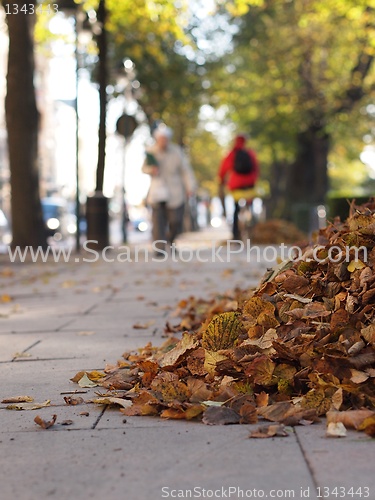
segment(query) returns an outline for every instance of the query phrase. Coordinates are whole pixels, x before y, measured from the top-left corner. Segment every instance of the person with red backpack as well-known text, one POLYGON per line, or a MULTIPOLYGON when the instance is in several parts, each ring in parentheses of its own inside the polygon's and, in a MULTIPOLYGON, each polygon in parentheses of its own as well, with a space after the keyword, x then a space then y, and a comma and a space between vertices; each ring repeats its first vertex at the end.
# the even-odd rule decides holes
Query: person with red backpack
POLYGON ((233 148, 224 158, 220 166, 219 173, 220 196, 222 201, 225 215, 224 198, 224 191, 225 185, 233 197, 235 202, 235 208, 233 218, 233 240, 239 240, 241 235, 239 230, 238 217, 240 209, 239 201, 242 198, 248 199, 253 197, 254 187, 259 175, 259 164, 255 153, 253 150, 246 147, 246 142, 247 138, 243 133, 235 137, 233 148))

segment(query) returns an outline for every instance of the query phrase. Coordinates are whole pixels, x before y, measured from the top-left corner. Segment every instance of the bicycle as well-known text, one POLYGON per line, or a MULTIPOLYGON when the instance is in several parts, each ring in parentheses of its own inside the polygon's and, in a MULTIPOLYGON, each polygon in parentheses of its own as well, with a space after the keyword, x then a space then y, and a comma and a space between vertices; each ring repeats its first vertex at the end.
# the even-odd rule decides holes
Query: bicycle
POLYGON ((246 241, 251 239, 252 233, 254 227, 257 222, 257 217, 254 211, 253 206, 253 201, 257 194, 257 190, 253 186, 253 188, 242 189, 238 189, 231 192, 233 198, 235 203, 235 211, 238 210, 238 239, 246 243, 246 241))

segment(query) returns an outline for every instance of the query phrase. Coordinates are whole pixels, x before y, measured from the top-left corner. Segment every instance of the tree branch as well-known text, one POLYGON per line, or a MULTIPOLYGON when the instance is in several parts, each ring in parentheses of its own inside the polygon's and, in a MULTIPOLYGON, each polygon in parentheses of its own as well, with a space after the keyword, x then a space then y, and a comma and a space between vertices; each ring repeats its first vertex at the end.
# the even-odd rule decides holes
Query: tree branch
MULTIPOLYGON (((345 93, 341 102, 332 113, 335 114, 351 111, 356 103, 360 101, 366 93, 364 87, 364 81, 369 73, 374 60, 374 55, 365 52, 370 45, 367 36, 364 41, 362 50, 359 56, 356 64, 353 68, 351 72, 350 84, 345 93)), ((374 28, 373 23, 367 23, 366 28, 374 28)), ((373 13, 373 9, 369 7, 365 10, 370 14, 373 13)))

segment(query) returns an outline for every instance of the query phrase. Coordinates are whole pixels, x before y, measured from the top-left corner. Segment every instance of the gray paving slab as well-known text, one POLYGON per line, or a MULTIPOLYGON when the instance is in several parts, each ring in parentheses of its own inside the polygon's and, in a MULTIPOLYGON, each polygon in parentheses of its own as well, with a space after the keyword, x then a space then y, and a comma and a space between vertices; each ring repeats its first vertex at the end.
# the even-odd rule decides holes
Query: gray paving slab
POLYGON ((96 364, 102 363, 113 362, 120 358, 122 353, 127 350, 135 350, 149 342, 159 344, 164 340, 150 335, 140 338, 139 336, 129 337, 125 337, 124 334, 109 338, 105 331, 95 332, 86 331, 83 335, 78 335, 72 332, 61 334, 61 332, 50 334, 36 342, 27 351, 31 358, 21 358, 16 362, 23 363, 35 361, 41 359, 45 360, 52 359, 58 354, 59 358, 74 359, 80 360, 83 369, 88 362, 96 364))
POLYGON ((84 370, 104 369, 102 365, 98 366, 90 361, 83 364, 80 360, 74 359, 63 359, 55 357, 55 359, 34 361, 22 361, 6 363, 0 363, 0 373, 3 380, 0 391, 0 401, 7 397, 12 397, 22 395, 27 395, 32 397, 37 401, 51 400, 53 404, 61 404, 62 399, 61 392, 70 391, 74 391, 81 388, 69 380, 79 371, 84 370))
MULTIPOLYGON (((9 334, 5 335, 0 333, 0 362, 8 361, 12 361, 16 356, 25 353, 37 343, 40 342, 40 336, 33 334, 21 334, 15 335, 9 334)), ((32 355, 30 353, 26 355, 32 355)))
POLYGON ((86 315, 72 318, 64 323, 59 323, 60 329, 73 330, 79 331, 84 330, 93 330, 98 329, 102 330, 107 328, 116 329, 123 331, 127 329, 132 330, 132 325, 139 322, 144 323, 148 321, 155 321, 159 320, 161 315, 151 310, 147 311, 142 308, 137 310, 131 308, 123 307, 123 312, 119 311, 115 314, 110 315, 86 315))
POLYGON ((43 317, 41 311, 36 311, 35 314, 30 314, 15 318, 0 318, 0 333, 34 332, 39 332, 57 330, 63 328, 71 319, 67 317, 59 317, 54 315, 43 317))
MULTIPOLYGON (((34 432, 40 430, 34 420, 37 415, 47 422, 50 421, 53 415, 57 415, 55 430, 76 430, 81 429, 85 430, 94 428, 103 411, 103 406, 83 403, 74 406, 66 405, 61 396, 61 403, 34 410, 10 410, 4 408, 0 409, 0 419, 1 423, 0 430, 0 441, 4 439, 9 433, 20 432, 34 432), (67 421, 71 421, 68 425, 67 421)), ((76 397, 81 396, 84 400, 89 399, 83 394, 77 394, 76 397)), ((41 403, 44 401, 37 401, 41 403)))
POLYGON ((364 434, 349 429, 347 437, 338 439, 325 438, 325 425, 300 428, 296 428, 298 438, 316 483, 321 489, 321 494, 330 493, 329 498, 335 498, 334 488, 339 488, 337 497, 350 498, 375 498, 375 476, 373 472, 373 461, 375 457, 374 440, 364 434), (368 488, 369 494, 367 496, 364 488, 368 488), (348 491, 354 488, 353 496, 348 491))
MULTIPOLYGON (((131 500, 149 500, 161 498, 169 491, 196 488, 214 490, 233 488, 248 490, 262 490, 268 495, 273 490, 283 491, 294 489, 297 493, 302 489, 314 487, 295 438, 271 442, 247 440, 247 427, 226 427, 224 433, 222 428, 180 423, 175 423, 172 427, 128 429, 125 425, 118 429, 55 432, 51 429, 31 432, 11 433, 6 437, 1 436, 1 447, 3 455, 12 457, 12 461, 6 461, 1 470, 2 495, 6 498, 39 499, 56 498, 60 499, 73 498, 109 499, 124 498, 131 500), (292 469, 298 470, 298 475, 290 476, 292 469), (19 479, 15 481, 14 468, 18 471, 19 479)), ((234 498, 240 498, 236 491, 234 498)))

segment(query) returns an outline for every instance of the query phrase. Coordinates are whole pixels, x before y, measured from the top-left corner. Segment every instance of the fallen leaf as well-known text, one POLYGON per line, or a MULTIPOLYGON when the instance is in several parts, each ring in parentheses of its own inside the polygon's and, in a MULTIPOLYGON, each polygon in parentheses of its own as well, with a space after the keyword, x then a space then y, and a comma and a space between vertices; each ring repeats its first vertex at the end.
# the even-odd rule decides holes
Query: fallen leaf
POLYGON ((70 406, 78 405, 84 403, 84 399, 81 397, 64 397, 64 401, 65 401, 67 405, 72 405, 70 406))
POLYGON ((283 424, 270 424, 268 425, 259 427, 258 429, 250 433, 249 438, 264 438, 281 437, 285 437, 290 436, 283 424))
POLYGON ((82 388, 90 388, 97 387, 98 385, 97 383, 91 380, 90 379, 85 372, 84 374, 78 381, 78 385, 82 388))
POLYGON ((256 395, 256 403, 257 407, 265 407, 268 405, 269 401, 269 394, 268 394, 264 391, 256 395))
POLYGON ((354 271, 362 269, 366 267, 366 265, 360 260, 353 260, 348 264, 347 268, 350 273, 353 273, 354 271))
POLYGON ((132 406, 125 409, 121 409, 121 412, 127 416, 137 416, 156 415, 159 413, 158 409, 158 405, 160 405, 160 401, 153 395, 145 391, 141 391, 132 401, 132 406))
POLYGON ((332 423, 336 423, 340 422, 347 428, 358 429, 365 420, 367 418, 374 416, 375 412, 370 410, 364 409, 359 409, 360 410, 334 411, 329 411, 326 416, 327 418, 327 424, 332 423))
POLYGON ((207 425, 224 425, 239 424, 241 419, 239 414, 230 408, 224 406, 220 407, 215 406, 211 406, 205 410, 203 415, 202 422, 207 425))
POLYGON ((327 424, 326 437, 331 437, 335 438, 346 437, 347 433, 347 431, 343 423, 341 422, 331 422, 327 424))
POLYGON ((137 323, 133 324, 133 329, 147 329, 151 327, 151 326, 155 324, 155 320, 150 320, 150 321, 143 323, 137 323))
POLYGON ((207 407, 221 407, 225 404, 224 400, 223 402, 219 401, 215 401, 207 400, 208 401, 203 401, 202 404, 207 407))
POLYGON ((358 428, 358 430, 363 431, 368 435, 372 437, 373 439, 375 436, 375 415, 373 415, 368 417, 362 422, 358 428))
POLYGON ((113 405, 118 405, 122 407, 123 408, 128 408, 132 406, 132 401, 121 398, 115 397, 99 397, 92 400, 92 402, 96 404, 113 405))
POLYGON ((39 409, 50 406, 51 401, 47 400, 46 402, 40 403, 29 402, 12 404, 7 406, 6 409, 13 410, 20 410, 18 411, 25 410, 34 410, 39 409))
POLYGON ((191 335, 185 333, 182 338, 175 347, 165 354, 159 359, 159 365, 163 368, 176 366, 174 365, 179 362, 182 357, 196 347, 198 344, 197 340, 191 335))
POLYGON ((218 363, 227 359, 228 358, 224 355, 218 352, 210 351, 206 350, 205 352, 205 356, 204 367, 205 371, 211 374, 214 374, 218 363))
POLYGON ((13 359, 17 359, 28 358, 32 357, 32 354, 27 352, 17 352, 12 355, 13 359))
POLYGON ((81 331, 76 334, 79 336, 90 336, 95 334, 97 332, 93 331, 81 331))
POLYGON ((68 419, 61 422, 62 427, 63 426, 69 426, 73 424, 74 423, 73 420, 68 419))
POLYGON ((6 294, 2 294, 0 297, 0 302, 4 303, 8 303, 12 301, 13 299, 10 295, 6 294))
POLYGON ((51 427, 55 424, 57 416, 55 413, 52 417, 53 418, 49 421, 47 421, 43 420, 38 414, 34 419, 34 422, 38 425, 44 429, 47 429, 51 427))
POLYGON ((241 417, 240 424, 253 424, 257 423, 258 420, 257 411, 256 407, 252 404, 250 403, 246 403, 241 406, 241 407, 239 411, 240 417, 241 417))
POLYGON ((5 398, 0 402, 6 404, 17 403, 21 403, 25 402, 29 403, 34 401, 34 398, 33 398, 29 396, 17 396, 13 397, 5 398))
POLYGON ((204 331, 202 335, 202 345, 204 349, 214 352, 221 350, 230 348, 234 346, 242 330, 242 323, 239 318, 239 314, 235 312, 227 312, 218 315, 213 318, 204 331))

